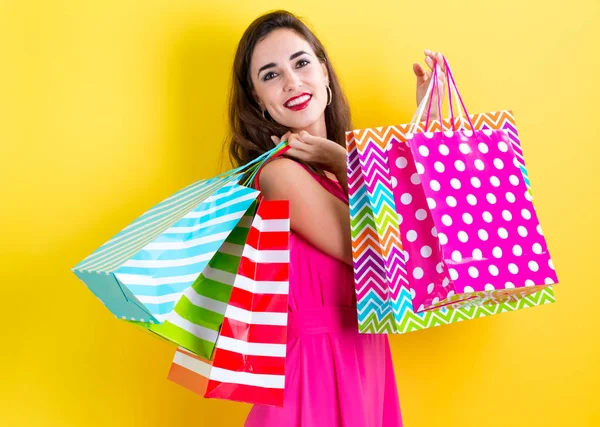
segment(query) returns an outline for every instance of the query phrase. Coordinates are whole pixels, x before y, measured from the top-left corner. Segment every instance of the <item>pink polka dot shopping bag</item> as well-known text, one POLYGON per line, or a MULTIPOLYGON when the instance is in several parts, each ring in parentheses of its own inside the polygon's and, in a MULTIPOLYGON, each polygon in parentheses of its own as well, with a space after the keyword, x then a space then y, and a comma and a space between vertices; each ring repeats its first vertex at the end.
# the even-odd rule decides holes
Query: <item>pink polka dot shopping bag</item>
POLYGON ((447 61, 445 69, 451 117, 440 122, 429 120, 435 90, 438 94, 438 111, 442 111, 437 80, 443 71, 437 66, 426 95, 410 124, 347 132, 349 186, 355 274, 360 331, 401 333, 555 301, 551 285, 557 283, 557 277, 535 209, 517 131, 511 110, 469 116, 447 61), (454 116, 453 95, 459 102, 458 117, 454 116), (425 124, 420 120, 426 111, 425 124))

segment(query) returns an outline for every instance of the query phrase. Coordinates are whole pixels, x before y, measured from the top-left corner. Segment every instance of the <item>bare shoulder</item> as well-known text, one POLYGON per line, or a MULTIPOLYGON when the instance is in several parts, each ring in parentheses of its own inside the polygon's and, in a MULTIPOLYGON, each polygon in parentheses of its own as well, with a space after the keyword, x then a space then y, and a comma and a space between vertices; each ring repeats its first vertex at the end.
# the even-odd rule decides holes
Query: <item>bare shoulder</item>
POLYGON ((259 178, 259 184, 262 194, 266 200, 288 200, 290 204, 290 226, 292 231, 300 235, 308 242, 321 251, 350 266, 352 265, 352 248, 348 205, 332 194, 307 170, 300 164, 290 159, 284 158, 275 159, 264 166, 259 178))
POLYGON ((264 176, 267 181, 272 177, 276 177, 278 176, 284 178, 287 176, 308 175, 308 172, 297 162, 288 158, 284 157, 280 157, 268 162, 265 166, 263 166, 260 177, 263 178, 264 176))
POLYGON ((259 176, 259 185, 261 190, 267 198, 281 198, 304 188, 306 189, 312 187, 314 180, 306 169, 296 162, 290 159, 281 157, 273 160, 264 166, 259 176))

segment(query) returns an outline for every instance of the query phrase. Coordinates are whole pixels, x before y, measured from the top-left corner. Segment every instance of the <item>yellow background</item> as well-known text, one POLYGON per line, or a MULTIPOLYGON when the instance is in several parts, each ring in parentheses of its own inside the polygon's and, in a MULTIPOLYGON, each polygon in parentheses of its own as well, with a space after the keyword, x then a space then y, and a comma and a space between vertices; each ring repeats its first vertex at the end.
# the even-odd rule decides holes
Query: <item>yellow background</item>
POLYGON ((304 16, 328 49, 350 100, 357 128, 408 122, 415 108, 413 62, 423 60, 422 49, 440 50, 448 56, 471 113, 508 108, 515 110, 540 217, 561 283, 556 288, 557 304, 390 338, 406 426, 600 426, 600 365, 598 252, 600 195, 599 100, 599 4, 597 0, 409 1, 356 2, 294 1, 190 1, 76 0, 48 1, 4 0, 0 2, 0 138, 2 349, 0 356, 0 426, 241 426, 250 405, 201 398, 165 379, 175 348, 115 319, 69 269, 147 209, 189 183, 216 174, 225 127, 226 99, 233 53, 244 28, 258 15, 276 6, 304 16))

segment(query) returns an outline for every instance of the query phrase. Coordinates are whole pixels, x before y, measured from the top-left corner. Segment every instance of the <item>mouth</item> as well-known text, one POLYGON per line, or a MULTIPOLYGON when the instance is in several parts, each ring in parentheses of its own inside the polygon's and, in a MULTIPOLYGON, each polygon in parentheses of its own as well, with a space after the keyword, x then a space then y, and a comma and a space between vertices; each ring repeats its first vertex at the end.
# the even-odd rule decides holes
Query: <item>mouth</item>
POLYGON ((312 98, 312 95, 308 93, 303 93, 295 97, 289 99, 284 105, 284 107, 289 109, 293 111, 297 111, 305 109, 309 104, 312 98))

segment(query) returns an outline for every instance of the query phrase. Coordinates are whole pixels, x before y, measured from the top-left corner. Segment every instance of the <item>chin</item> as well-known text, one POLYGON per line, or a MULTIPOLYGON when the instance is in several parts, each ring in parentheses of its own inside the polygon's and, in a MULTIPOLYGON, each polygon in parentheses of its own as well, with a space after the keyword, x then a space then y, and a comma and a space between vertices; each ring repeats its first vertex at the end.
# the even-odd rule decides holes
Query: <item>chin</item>
POLYGON ((281 121, 283 125, 291 129, 305 129, 310 127, 321 118, 324 113, 324 107, 322 110, 317 112, 304 110, 300 112, 291 112, 287 114, 284 121, 281 121))

